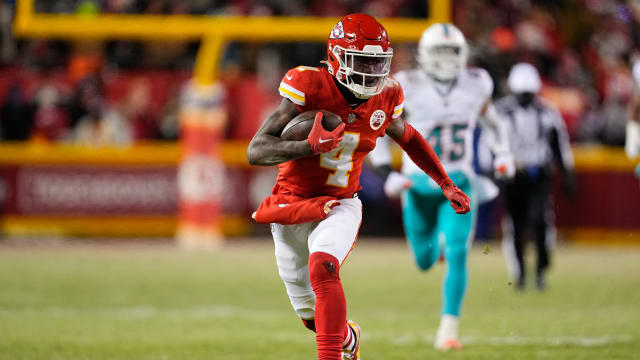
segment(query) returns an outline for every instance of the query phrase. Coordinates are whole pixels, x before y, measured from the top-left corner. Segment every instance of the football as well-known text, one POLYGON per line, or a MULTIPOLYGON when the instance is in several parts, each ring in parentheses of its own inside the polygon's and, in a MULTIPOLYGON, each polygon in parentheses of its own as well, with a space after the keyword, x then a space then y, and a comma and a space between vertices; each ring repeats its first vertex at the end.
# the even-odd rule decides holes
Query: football
MULTIPOLYGON (((298 141, 307 139, 308 135, 313 127, 315 116, 318 110, 312 110, 300 114, 293 118, 285 127, 282 131, 280 138, 284 140, 293 140, 298 141)), ((342 123, 342 119, 337 115, 328 111, 320 110, 324 115, 322 121, 322 125, 325 130, 332 131, 342 123)))

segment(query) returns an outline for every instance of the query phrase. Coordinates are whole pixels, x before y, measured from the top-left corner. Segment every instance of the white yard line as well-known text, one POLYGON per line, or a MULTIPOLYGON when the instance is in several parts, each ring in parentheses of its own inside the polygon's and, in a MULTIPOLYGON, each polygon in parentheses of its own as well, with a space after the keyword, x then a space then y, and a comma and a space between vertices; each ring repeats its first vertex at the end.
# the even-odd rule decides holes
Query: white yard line
POLYGON ((632 336, 627 334, 620 335, 608 335, 596 337, 567 336, 549 337, 537 337, 515 336, 499 337, 477 338, 463 338, 463 341, 467 341, 470 343, 486 343, 494 345, 541 345, 554 346, 575 345, 585 347, 591 347, 619 343, 627 343, 632 341, 632 336))
MULTIPOLYGON (((463 345, 489 345, 502 346, 506 345, 517 346, 527 346, 531 345, 535 346, 556 347, 570 345, 584 347, 595 347, 616 344, 630 343, 633 339, 632 335, 625 334, 613 336, 560 336, 556 337, 552 336, 543 337, 531 336, 507 336, 501 337, 497 336, 491 337, 468 336, 461 339, 463 345)), ((367 332, 363 334, 363 343, 372 342, 390 342, 394 346, 401 347, 409 345, 421 345, 432 346, 434 339, 434 335, 406 334, 391 336, 387 333, 373 333, 367 332)), ((298 332, 284 332, 276 335, 277 341, 284 342, 291 342, 300 343, 309 341, 309 335, 306 331, 302 330, 298 332)))
MULTIPOLYGON (((155 318, 186 319, 214 319, 237 318, 256 320, 269 320, 283 317, 283 311, 248 309, 228 304, 218 305, 184 308, 165 308, 148 306, 98 307, 77 308, 71 307, 35 307, 21 308, 16 310, 0 307, 0 318, 30 318, 43 317, 65 319, 71 319, 81 317, 104 317, 120 319, 151 319, 155 318)), ((569 345, 585 347, 594 347, 615 344, 629 343, 633 341, 633 337, 627 333, 617 335, 589 336, 463 336, 461 340, 464 345, 501 345, 524 346, 530 345, 541 346, 564 346, 569 345)), ((409 333, 391 334, 387 332, 369 332, 365 331, 362 338, 364 342, 374 341, 389 342, 394 346, 420 345, 425 344, 430 346, 434 340, 434 334, 409 333)), ((300 331, 290 331, 286 330, 274 335, 278 342, 309 342, 309 333, 301 327, 300 331)))
POLYGON ((177 318, 175 319, 192 318, 198 319, 215 318, 239 318, 262 319, 271 319, 283 316, 282 312, 276 311, 248 309, 225 304, 223 305, 218 305, 184 308, 165 308, 148 306, 98 307, 75 308, 73 307, 34 307, 15 309, 0 308, 0 318, 5 317, 48 317, 68 319, 69 318, 86 317, 90 316, 123 319, 177 318))
MULTIPOLYGON (((592 347, 631 342, 633 337, 627 334, 621 334, 619 335, 591 336, 485 336, 462 336, 461 343, 469 345, 483 344, 494 345, 507 345, 524 346, 528 345, 547 346, 560 346, 573 345, 585 347, 592 347)), ((404 334, 391 339, 392 344, 396 346, 402 346, 420 344, 431 344, 435 341, 433 335, 404 334)), ((370 334, 366 337, 374 336, 378 340, 388 339, 388 334, 381 336, 376 336, 376 334, 370 334)))

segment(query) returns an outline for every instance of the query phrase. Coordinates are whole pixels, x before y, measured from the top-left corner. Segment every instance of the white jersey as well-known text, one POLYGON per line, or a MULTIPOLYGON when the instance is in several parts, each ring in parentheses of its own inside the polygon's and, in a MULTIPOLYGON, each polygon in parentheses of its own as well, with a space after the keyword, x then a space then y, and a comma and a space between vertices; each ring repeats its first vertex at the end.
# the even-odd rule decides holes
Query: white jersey
MULTIPOLYGON (((478 68, 464 69, 451 87, 445 88, 419 69, 398 72, 394 77, 402 86, 405 95, 404 116, 405 120, 424 136, 435 151, 447 172, 458 170, 471 173, 473 156, 473 133, 484 104, 490 99, 493 91, 493 81, 485 70, 478 68)), ((403 160, 402 173, 407 174, 422 172, 403 151, 403 160)))

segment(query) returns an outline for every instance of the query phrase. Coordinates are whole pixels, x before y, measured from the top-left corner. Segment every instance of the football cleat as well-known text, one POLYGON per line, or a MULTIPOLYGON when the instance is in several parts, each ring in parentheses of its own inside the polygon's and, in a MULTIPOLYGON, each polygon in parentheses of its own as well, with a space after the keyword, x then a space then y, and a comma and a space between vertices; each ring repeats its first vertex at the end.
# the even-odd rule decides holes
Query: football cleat
POLYGON ((458 335, 458 319, 456 316, 448 315, 443 315, 441 321, 436 337, 434 345, 435 349, 443 351, 456 350, 461 350, 462 346, 459 340, 458 335))
POLYGON ((361 330, 358 324, 351 320, 347 320, 347 324, 351 330, 353 335, 355 336, 355 344, 348 348, 343 348, 342 353, 342 360, 360 360, 360 344, 361 330))
POLYGON ((462 350, 462 346, 458 339, 446 339, 448 340, 444 340, 441 344, 436 343, 435 347, 436 349, 441 351, 458 350, 462 350))

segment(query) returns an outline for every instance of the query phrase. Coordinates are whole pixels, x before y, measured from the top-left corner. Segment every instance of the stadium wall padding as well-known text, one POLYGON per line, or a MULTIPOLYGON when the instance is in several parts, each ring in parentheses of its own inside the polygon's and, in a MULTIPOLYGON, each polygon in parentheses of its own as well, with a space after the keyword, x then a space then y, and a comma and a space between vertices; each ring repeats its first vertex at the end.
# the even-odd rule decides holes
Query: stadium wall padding
MULTIPOLYGON (((178 143, 151 142, 122 148, 89 148, 63 144, 17 143, 0 143, 0 196, 1 202, 0 231, 5 234, 43 234, 109 236, 172 236, 176 222, 176 169, 181 153, 178 143)), ((621 148, 574 146, 579 191, 574 198, 569 198, 556 188, 555 195, 556 223, 570 238, 585 238, 604 242, 616 240, 640 242, 640 183, 633 173, 634 163, 626 158, 621 148)), ((255 201, 251 200, 252 177, 257 177, 264 168, 252 167, 246 163, 246 142, 226 142, 221 147, 221 157, 226 166, 227 188, 224 204, 225 220, 222 225, 227 234, 246 235, 252 231, 250 216, 255 201)))

